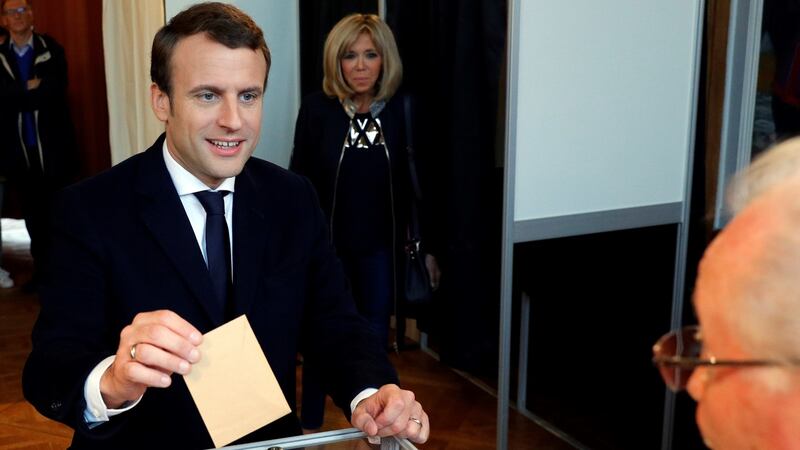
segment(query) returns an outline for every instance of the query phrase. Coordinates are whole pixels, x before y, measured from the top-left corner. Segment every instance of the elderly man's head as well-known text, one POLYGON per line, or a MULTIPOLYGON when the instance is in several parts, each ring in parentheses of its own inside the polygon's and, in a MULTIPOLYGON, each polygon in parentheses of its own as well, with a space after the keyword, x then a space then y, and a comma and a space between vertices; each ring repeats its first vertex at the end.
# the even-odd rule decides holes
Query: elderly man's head
POLYGON ((777 449, 800 448, 800 353, 800 139, 784 142, 760 158, 736 178, 729 193, 731 210, 738 214, 708 248, 701 262, 693 300, 701 326, 669 333, 654 346, 655 360, 669 386, 675 390, 687 387, 693 398, 698 401, 697 422, 708 445, 720 449, 777 449))
POLYGON ((749 366, 704 366, 695 370, 689 381, 688 389, 693 398, 698 401, 697 422, 709 446, 722 449, 749 448, 795 448, 800 444, 800 372, 790 364, 800 359, 800 179, 790 179, 769 188, 749 203, 709 247, 701 263, 694 298, 695 306, 701 326, 704 359, 736 361, 769 361, 769 364, 749 366))
POLYGON ((728 193, 729 207, 737 215, 708 248, 701 262, 693 301, 701 325, 666 334, 654 347, 655 359, 668 385, 676 390, 686 387, 698 403, 697 421, 708 446, 718 449, 800 449, 800 353, 800 138, 783 143, 763 155, 735 179, 728 193))

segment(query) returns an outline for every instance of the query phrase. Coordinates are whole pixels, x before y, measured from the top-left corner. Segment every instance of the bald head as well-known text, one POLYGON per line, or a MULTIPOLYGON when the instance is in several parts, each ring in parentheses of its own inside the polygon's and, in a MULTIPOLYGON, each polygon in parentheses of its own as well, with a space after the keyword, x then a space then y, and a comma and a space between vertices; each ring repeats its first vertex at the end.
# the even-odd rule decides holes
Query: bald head
MULTIPOLYGON (((739 361, 769 360, 788 363, 800 360, 800 224, 800 140, 780 145, 758 160, 736 180, 731 192, 739 194, 738 213, 707 250, 701 262, 694 294, 694 303, 701 326, 704 358, 739 361)), ((689 379, 688 390, 698 404, 696 415, 698 425, 709 447, 723 449, 799 449, 800 436, 800 369, 787 365, 776 364, 765 366, 701 366, 696 368, 689 379)))
POLYGON ((704 328, 717 322, 725 326, 723 331, 740 343, 745 354, 762 358, 800 358, 800 250, 800 177, 789 175, 760 191, 758 195, 748 201, 745 207, 709 247, 700 265, 695 300, 697 311, 704 328))

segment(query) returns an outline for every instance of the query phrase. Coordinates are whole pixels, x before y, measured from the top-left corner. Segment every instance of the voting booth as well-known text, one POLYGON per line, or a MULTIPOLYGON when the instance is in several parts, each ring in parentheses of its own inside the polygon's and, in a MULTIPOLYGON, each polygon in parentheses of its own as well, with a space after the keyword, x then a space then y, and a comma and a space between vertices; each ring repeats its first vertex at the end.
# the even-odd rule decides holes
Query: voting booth
MULTIPOLYGON (((638 362, 636 374, 621 369, 618 377, 648 378, 649 355, 645 344, 651 334, 680 326, 684 312, 684 281, 703 16, 703 0, 591 2, 555 2, 544 0, 515 0, 510 2, 508 93, 506 141, 499 391, 497 448, 507 448, 506 433, 511 392, 511 366, 517 366, 516 407, 529 414, 536 405, 526 405, 527 381, 533 372, 558 372, 563 362, 555 351, 540 359, 530 345, 556 346, 587 324, 597 328, 571 358, 592 361, 588 367, 577 364, 563 375, 581 371, 562 392, 565 403, 573 391, 632 359, 638 362), (647 247, 650 242, 668 242, 674 253, 653 244, 652 253, 672 266, 672 304, 656 305, 640 311, 665 316, 644 328, 635 324, 645 318, 633 316, 628 323, 618 317, 655 300, 646 298, 635 301, 599 289, 596 295, 585 289, 586 299, 564 299, 558 292, 571 292, 573 287, 566 284, 601 283, 607 278, 580 271, 564 275, 564 287, 545 289, 549 272, 544 262, 528 273, 514 272, 515 253, 527 243, 559 241, 554 246, 596 249, 611 255, 631 241, 647 247), (557 311, 565 317, 535 317, 529 309, 538 302, 570 302, 566 308, 543 310, 557 311), (564 323, 542 339, 530 340, 531 320, 564 323), (524 299, 512 298, 513 286, 525 278, 524 299), (519 329, 518 353, 512 355, 512 329, 519 329), (605 360, 593 356, 608 350, 605 360), (603 240, 610 243, 593 246, 603 240)), ((674 397, 668 393, 655 395, 650 403, 663 403, 663 421, 657 412, 650 421, 649 442, 638 442, 642 448, 671 448, 674 397)), ((594 407, 594 413, 586 413, 587 422, 618 413, 602 411, 614 405, 590 405, 592 391, 585 389, 586 399, 576 399, 569 408, 594 407)), ((627 386, 607 376, 593 391, 614 391, 624 402, 627 386)), ((558 430, 557 414, 545 421, 533 413, 531 418, 569 438, 570 431, 558 430)), ((564 265, 566 272, 594 255, 577 252, 574 262, 564 265)), ((534 260, 537 251, 552 258, 564 251, 547 253, 547 246, 531 246, 534 260)), ((628 253, 644 260, 638 265, 656 263, 635 248, 628 253)), ((631 402, 632 416, 615 418, 620 424, 636 417, 636 403, 631 402)), ((587 271, 606 273, 600 258, 587 271)), ((623 261, 624 270, 636 269, 637 261, 623 261)), ((579 439, 571 442, 580 447, 586 444, 579 439)))

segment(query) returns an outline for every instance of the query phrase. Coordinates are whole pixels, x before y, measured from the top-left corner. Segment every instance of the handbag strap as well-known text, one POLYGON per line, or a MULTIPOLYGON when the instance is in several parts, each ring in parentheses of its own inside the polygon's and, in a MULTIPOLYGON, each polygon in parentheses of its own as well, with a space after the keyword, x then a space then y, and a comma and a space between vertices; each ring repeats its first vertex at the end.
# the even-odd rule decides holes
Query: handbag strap
POLYGON ((422 200, 422 196, 417 173, 413 143, 413 133, 411 115, 411 99, 409 95, 404 95, 404 107, 407 157, 410 182, 413 193, 413 197, 411 201, 411 207, 409 225, 409 240, 420 241, 419 211, 419 204, 422 200))

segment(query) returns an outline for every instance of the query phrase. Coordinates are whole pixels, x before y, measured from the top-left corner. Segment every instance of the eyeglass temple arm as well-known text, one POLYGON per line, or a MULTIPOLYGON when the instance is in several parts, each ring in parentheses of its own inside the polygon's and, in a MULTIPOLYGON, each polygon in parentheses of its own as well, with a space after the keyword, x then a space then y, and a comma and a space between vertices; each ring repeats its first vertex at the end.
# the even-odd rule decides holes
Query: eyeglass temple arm
POLYGON ((653 365, 674 366, 683 368, 687 368, 699 366, 717 366, 721 365, 728 366, 800 366, 800 360, 781 361, 777 360, 733 360, 705 359, 689 357, 653 357, 653 365))

